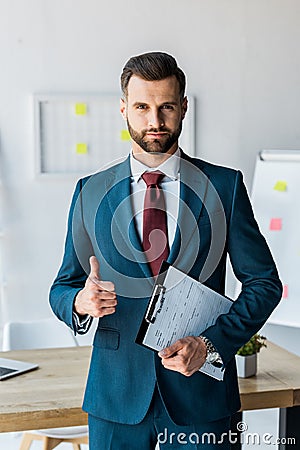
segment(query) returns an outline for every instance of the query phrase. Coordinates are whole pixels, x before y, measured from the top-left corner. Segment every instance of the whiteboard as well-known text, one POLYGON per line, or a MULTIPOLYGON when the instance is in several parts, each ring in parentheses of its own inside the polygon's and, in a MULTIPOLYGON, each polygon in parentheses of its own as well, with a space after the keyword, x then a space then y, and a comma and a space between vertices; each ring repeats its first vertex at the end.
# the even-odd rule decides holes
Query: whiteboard
POLYGON ((254 212, 262 233, 265 237, 275 260, 283 286, 283 298, 269 319, 269 323, 296 327, 300 327, 300 151, 286 150, 263 150, 257 157, 252 193, 252 201, 254 212))
MULTIPOLYGON (((45 175, 85 174, 97 171, 127 156, 132 146, 126 124, 120 112, 120 96, 103 94, 93 95, 76 94, 70 95, 35 94, 34 98, 35 124, 36 174, 45 175)), ((189 106, 183 125, 182 134, 180 138, 180 146, 191 156, 195 155, 195 98, 188 96, 189 106)))

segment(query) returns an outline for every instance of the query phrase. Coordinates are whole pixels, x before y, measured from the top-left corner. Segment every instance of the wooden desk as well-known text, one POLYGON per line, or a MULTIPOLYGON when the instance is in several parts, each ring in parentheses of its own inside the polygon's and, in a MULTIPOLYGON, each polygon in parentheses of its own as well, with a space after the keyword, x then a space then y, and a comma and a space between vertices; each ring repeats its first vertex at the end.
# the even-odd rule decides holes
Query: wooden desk
POLYGON ((243 379, 239 378, 239 383, 241 396, 242 410, 249 410, 280 407, 278 408, 300 406, 300 358, 284 349, 268 341, 267 348, 262 350, 258 357, 258 374, 254 377, 243 379))
MULTIPOLYGON (((0 353, 1 357, 34 362, 40 365, 40 369, 0 382, 0 432, 78 425, 87 424, 87 416, 81 409, 82 400, 90 356, 90 347, 73 347, 65 349, 32 350, 5 352, 0 353)), ((259 359, 259 369, 256 377, 239 380, 242 406, 242 410, 269 408, 286 408, 300 405, 300 358, 269 342, 267 349, 263 349, 259 359)))
MULTIPOLYGON (((278 446, 278 450, 293 450, 299 446, 300 440, 300 357, 293 354, 270 342, 269 341, 267 349, 263 349, 258 361, 258 372, 257 376, 246 379, 239 379, 241 396, 242 410, 270 408, 280 408, 279 423, 279 438, 281 438, 281 442, 278 446), (296 439, 296 443, 287 443, 290 438, 296 439)), ((237 413, 233 419, 233 424, 242 420, 242 413, 237 413)), ((241 445, 239 444, 232 446, 232 450, 241 450, 241 445)))
POLYGON ((0 432, 17 431, 46 428, 52 428, 64 426, 82 425, 87 424, 87 415, 82 411, 81 407, 91 351, 89 347, 73 347, 66 348, 39 350, 28 350, 4 352, 0 353, 1 357, 33 362, 39 364, 39 369, 0 382, 0 432))

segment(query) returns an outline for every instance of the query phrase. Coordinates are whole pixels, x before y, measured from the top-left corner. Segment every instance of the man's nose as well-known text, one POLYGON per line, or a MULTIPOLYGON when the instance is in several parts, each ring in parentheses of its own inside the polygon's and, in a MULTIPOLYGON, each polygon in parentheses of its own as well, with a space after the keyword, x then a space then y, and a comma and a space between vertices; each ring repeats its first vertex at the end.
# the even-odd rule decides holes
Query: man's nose
POLYGON ((153 110, 149 113, 148 124, 149 128, 153 128, 158 129, 164 126, 164 122, 161 111, 159 110, 153 110))

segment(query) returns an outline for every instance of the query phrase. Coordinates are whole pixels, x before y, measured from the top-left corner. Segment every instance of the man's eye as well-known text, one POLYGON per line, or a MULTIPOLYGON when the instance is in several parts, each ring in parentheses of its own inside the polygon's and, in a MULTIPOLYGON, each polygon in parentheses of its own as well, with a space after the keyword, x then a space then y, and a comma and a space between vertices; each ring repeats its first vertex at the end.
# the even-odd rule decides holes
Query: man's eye
POLYGON ((162 109, 173 110, 174 109, 173 105, 171 105, 165 104, 167 105, 163 105, 162 108, 162 109))
POLYGON ((142 110, 146 109, 146 105, 138 105, 137 108, 138 109, 142 110))

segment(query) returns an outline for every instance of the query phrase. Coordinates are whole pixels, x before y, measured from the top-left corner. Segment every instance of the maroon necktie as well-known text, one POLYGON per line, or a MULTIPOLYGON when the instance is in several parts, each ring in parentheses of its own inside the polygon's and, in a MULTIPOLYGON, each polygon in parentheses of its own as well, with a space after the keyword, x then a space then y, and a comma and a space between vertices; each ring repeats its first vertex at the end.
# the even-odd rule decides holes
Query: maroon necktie
POLYGON ((146 257, 151 267, 154 277, 158 274, 162 261, 167 259, 169 253, 167 227, 167 218, 165 206, 165 201, 163 192, 159 185, 164 175, 161 171, 154 171, 152 172, 145 172, 142 177, 147 186, 144 200, 143 223, 143 247, 146 254, 146 257))

